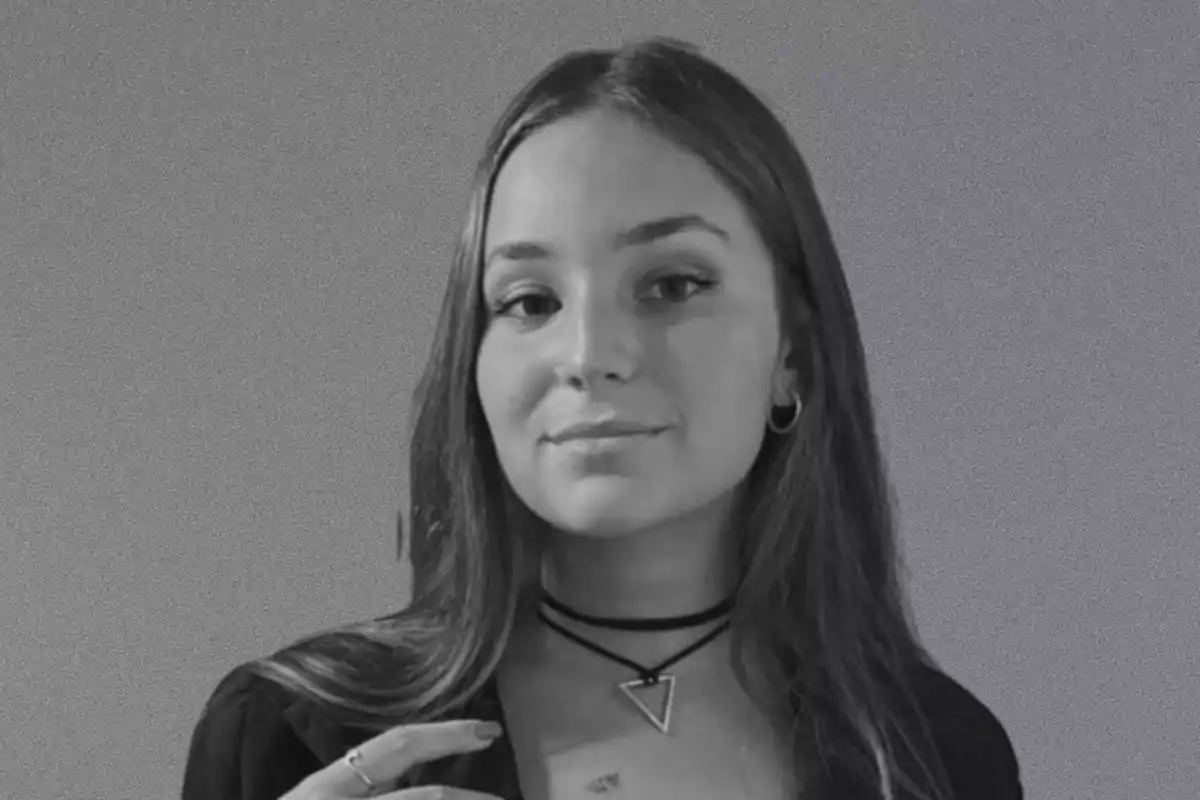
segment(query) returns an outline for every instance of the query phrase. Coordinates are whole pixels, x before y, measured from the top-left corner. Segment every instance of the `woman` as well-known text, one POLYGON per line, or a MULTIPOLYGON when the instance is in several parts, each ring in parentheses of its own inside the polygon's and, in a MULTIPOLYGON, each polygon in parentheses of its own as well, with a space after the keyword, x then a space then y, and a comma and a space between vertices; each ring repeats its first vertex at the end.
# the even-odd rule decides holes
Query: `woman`
POLYGON ((317 634, 234 670, 220 682, 193 733, 183 798, 503 797, 548 798, 1021 798, 1018 768, 1007 734, 989 710, 936 666, 917 638, 900 583, 896 538, 856 319, 838 257, 804 162, 775 116, 743 84, 685 44, 657 37, 614 51, 574 52, 551 65, 517 96, 487 141, 426 371, 418 385, 411 455, 413 602, 388 617, 317 634))

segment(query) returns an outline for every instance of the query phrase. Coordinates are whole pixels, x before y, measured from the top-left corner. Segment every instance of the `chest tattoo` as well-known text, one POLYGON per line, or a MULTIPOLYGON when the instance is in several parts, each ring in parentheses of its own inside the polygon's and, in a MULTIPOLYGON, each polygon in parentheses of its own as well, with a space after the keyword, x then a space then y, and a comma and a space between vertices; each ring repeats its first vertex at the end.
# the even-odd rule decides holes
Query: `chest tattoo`
POLYGON ((607 794, 618 787, 620 783, 620 778, 619 773, 613 772, 599 777, 589 782, 586 787, 587 791, 592 794, 603 795, 607 794))

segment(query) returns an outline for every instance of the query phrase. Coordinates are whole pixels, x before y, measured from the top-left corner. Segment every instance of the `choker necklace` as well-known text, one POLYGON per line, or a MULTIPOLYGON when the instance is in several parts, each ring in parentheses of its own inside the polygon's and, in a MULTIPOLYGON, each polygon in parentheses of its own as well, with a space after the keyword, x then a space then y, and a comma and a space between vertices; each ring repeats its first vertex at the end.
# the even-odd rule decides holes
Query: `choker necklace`
MULTIPOLYGON (((663 671, 713 640, 730 626, 728 619, 699 640, 654 667, 647 667, 610 651, 572 632, 550 619, 543 610, 539 608, 538 617, 552 629, 590 651, 623 665, 638 673, 638 678, 618 683, 617 687, 658 730, 665 734, 669 731, 676 677, 663 671), (655 713, 635 692, 657 687, 661 684, 666 687, 659 713, 655 713)), ((574 610, 555 599, 543 590, 541 599, 545 605, 566 617, 592 626, 620 630, 654 631, 683 629, 698 626, 715 620, 732 610, 735 600, 731 597, 707 610, 684 616, 652 618, 615 618, 591 616, 574 610)))

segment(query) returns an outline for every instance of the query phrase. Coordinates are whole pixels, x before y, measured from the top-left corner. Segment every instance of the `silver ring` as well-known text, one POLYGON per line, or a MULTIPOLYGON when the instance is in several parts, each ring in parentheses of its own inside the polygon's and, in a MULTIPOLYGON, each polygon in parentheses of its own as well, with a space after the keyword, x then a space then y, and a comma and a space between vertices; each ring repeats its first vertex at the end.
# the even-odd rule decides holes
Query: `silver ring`
POLYGON ((373 790, 377 788, 376 784, 363 773, 355 764, 355 762, 361 762, 363 758, 363 754, 359 748, 355 747, 349 750, 341 760, 347 767, 353 771, 356 775, 366 786, 369 790, 373 790))

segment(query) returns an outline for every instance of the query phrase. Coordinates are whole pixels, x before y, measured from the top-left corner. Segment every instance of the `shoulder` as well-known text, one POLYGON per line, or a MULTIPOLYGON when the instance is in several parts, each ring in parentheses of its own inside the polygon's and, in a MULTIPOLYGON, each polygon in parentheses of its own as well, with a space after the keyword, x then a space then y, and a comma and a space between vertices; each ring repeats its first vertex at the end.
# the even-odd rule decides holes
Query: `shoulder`
POLYGON ((913 675, 913 687, 939 756, 945 768, 955 796, 980 800, 1023 800, 1018 761, 1010 737, 997 716, 966 687, 942 671, 929 667, 922 667, 913 675))
POLYGON ((254 800, 280 797, 323 764, 296 732, 291 716, 295 701, 284 688, 254 673, 248 663, 234 668, 220 680, 209 698, 192 732, 183 779, 182 800, 221 798, 232 800, 254 800))

